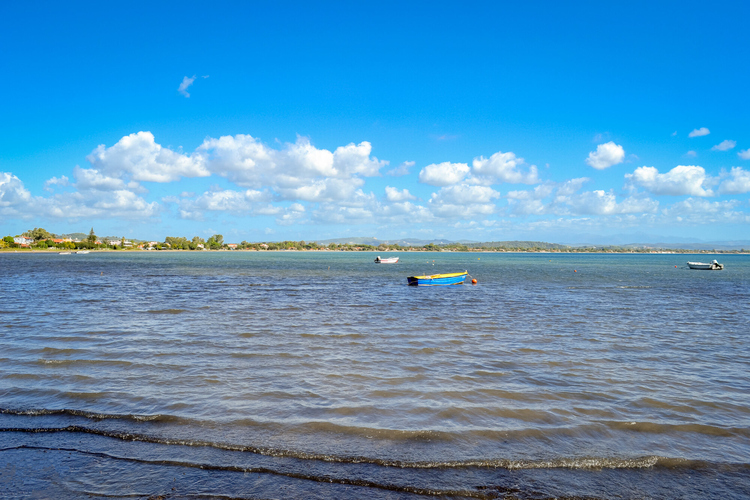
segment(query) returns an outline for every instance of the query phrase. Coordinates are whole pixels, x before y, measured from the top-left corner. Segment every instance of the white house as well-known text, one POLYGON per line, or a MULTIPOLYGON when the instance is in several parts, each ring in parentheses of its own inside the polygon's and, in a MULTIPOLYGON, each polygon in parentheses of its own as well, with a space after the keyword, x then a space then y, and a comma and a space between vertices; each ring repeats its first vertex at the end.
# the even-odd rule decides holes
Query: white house
POLYGON ((14 243, 21 245, 30 245, 34 243, 34 239, 25 237, 23 236, 16 236, 18 237, 14 237, 14 243))

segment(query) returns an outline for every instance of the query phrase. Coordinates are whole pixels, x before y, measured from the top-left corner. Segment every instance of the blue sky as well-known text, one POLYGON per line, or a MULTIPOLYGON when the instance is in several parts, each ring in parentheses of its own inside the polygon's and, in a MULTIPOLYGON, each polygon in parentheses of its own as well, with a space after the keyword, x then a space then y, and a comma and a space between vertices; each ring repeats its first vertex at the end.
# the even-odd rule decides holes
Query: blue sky
POLYGON ((59 233, 96 229, 97 234, 163 240, 164 236, 224 235, 226 241, 307 240, 352 236, 439 238, 491 241, 521 239, 571 243, 640 240, 748 240, 750 218, 749 4, 745 2, 475 2, 471 3, 233 2, 131 2, 117 5, 98 2, 4 2, 0 9, 0 233, 14 235, 37 226, 59 233))

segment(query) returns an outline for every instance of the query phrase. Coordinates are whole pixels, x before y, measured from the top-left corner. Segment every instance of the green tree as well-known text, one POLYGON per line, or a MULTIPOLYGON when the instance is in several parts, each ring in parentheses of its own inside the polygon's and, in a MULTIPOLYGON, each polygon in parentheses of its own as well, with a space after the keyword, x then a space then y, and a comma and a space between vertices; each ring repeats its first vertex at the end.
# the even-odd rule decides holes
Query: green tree
POLYGON ((97 237, 94 231, 93 227, 92 227, 86 241, 90 244, 93 245, 96 243, 97 237))
POLYGON ((23 236, 37 240, 46 240, 54 238, 55 235, 49 232, 42 228, 34 228, 33 230, 29 230, 22 234, 23 236))

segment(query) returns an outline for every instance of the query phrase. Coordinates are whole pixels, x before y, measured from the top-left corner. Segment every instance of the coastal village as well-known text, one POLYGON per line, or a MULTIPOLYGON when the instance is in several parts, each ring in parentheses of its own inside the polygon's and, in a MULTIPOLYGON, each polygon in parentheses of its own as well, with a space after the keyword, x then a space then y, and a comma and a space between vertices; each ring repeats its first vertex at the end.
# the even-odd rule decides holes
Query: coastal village
POLYGON ((92 228, 88 234, 76 233, 65 235, 53 234, 42 228, 36 228, 15 236, 8 235, 0 240, 0 251, 70 251, 75 250, 128 251, 355 251, 410 252, 420 251, 435 252, 516 252, 547 253, 644 253, 657 254, 672 253, 737 254, 750 253, 750 248, 670 248, 662 246, 635 245, 619 246, 575 246, 533 241, 509 241, 476 243, 434 242, 410 244, 399 244, 374 240, 373 244, 363 243, 359 237, 347 242, 343 240, 335 242, 296 241, 227 243, 219 233, 206 239, 196 236, 191 239, 184 237, 166 237, 164 241, 150 241, 130 239, 123 237, 98 237, 92 228))

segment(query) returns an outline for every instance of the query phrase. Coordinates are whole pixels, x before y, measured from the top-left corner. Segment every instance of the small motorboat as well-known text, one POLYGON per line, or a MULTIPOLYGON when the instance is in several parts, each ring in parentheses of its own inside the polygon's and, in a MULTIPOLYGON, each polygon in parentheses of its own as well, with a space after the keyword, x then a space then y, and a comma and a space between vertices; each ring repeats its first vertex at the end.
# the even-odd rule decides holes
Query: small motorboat
POLYGON ((398 262, 399 258, 399 257, 386 258, 382 258, 379 256, 377 256, 374 261, 375 263, 388 264, 394 264, 398 262))
POLYGON ((458 285, 463 284, 469 272, 465 271, 460 273, 441 274, 407 277, 408 285, 413 286, 431 286, 454 285, 458 285))
POLYGON ((88 250, 79 250, 75 253, 78 254, 88 254, 91 252, 88 250))
POLYGON ((718 263, 715 259, 711 263, 693 262, 687 262, 687 264, 690 269, 701 270, 724 270, 724 265, 718 263))
POLYGON ((71 252, 69 251, 65 251, 63 252, 59 252, 59 255, 71 255, 71 252))

